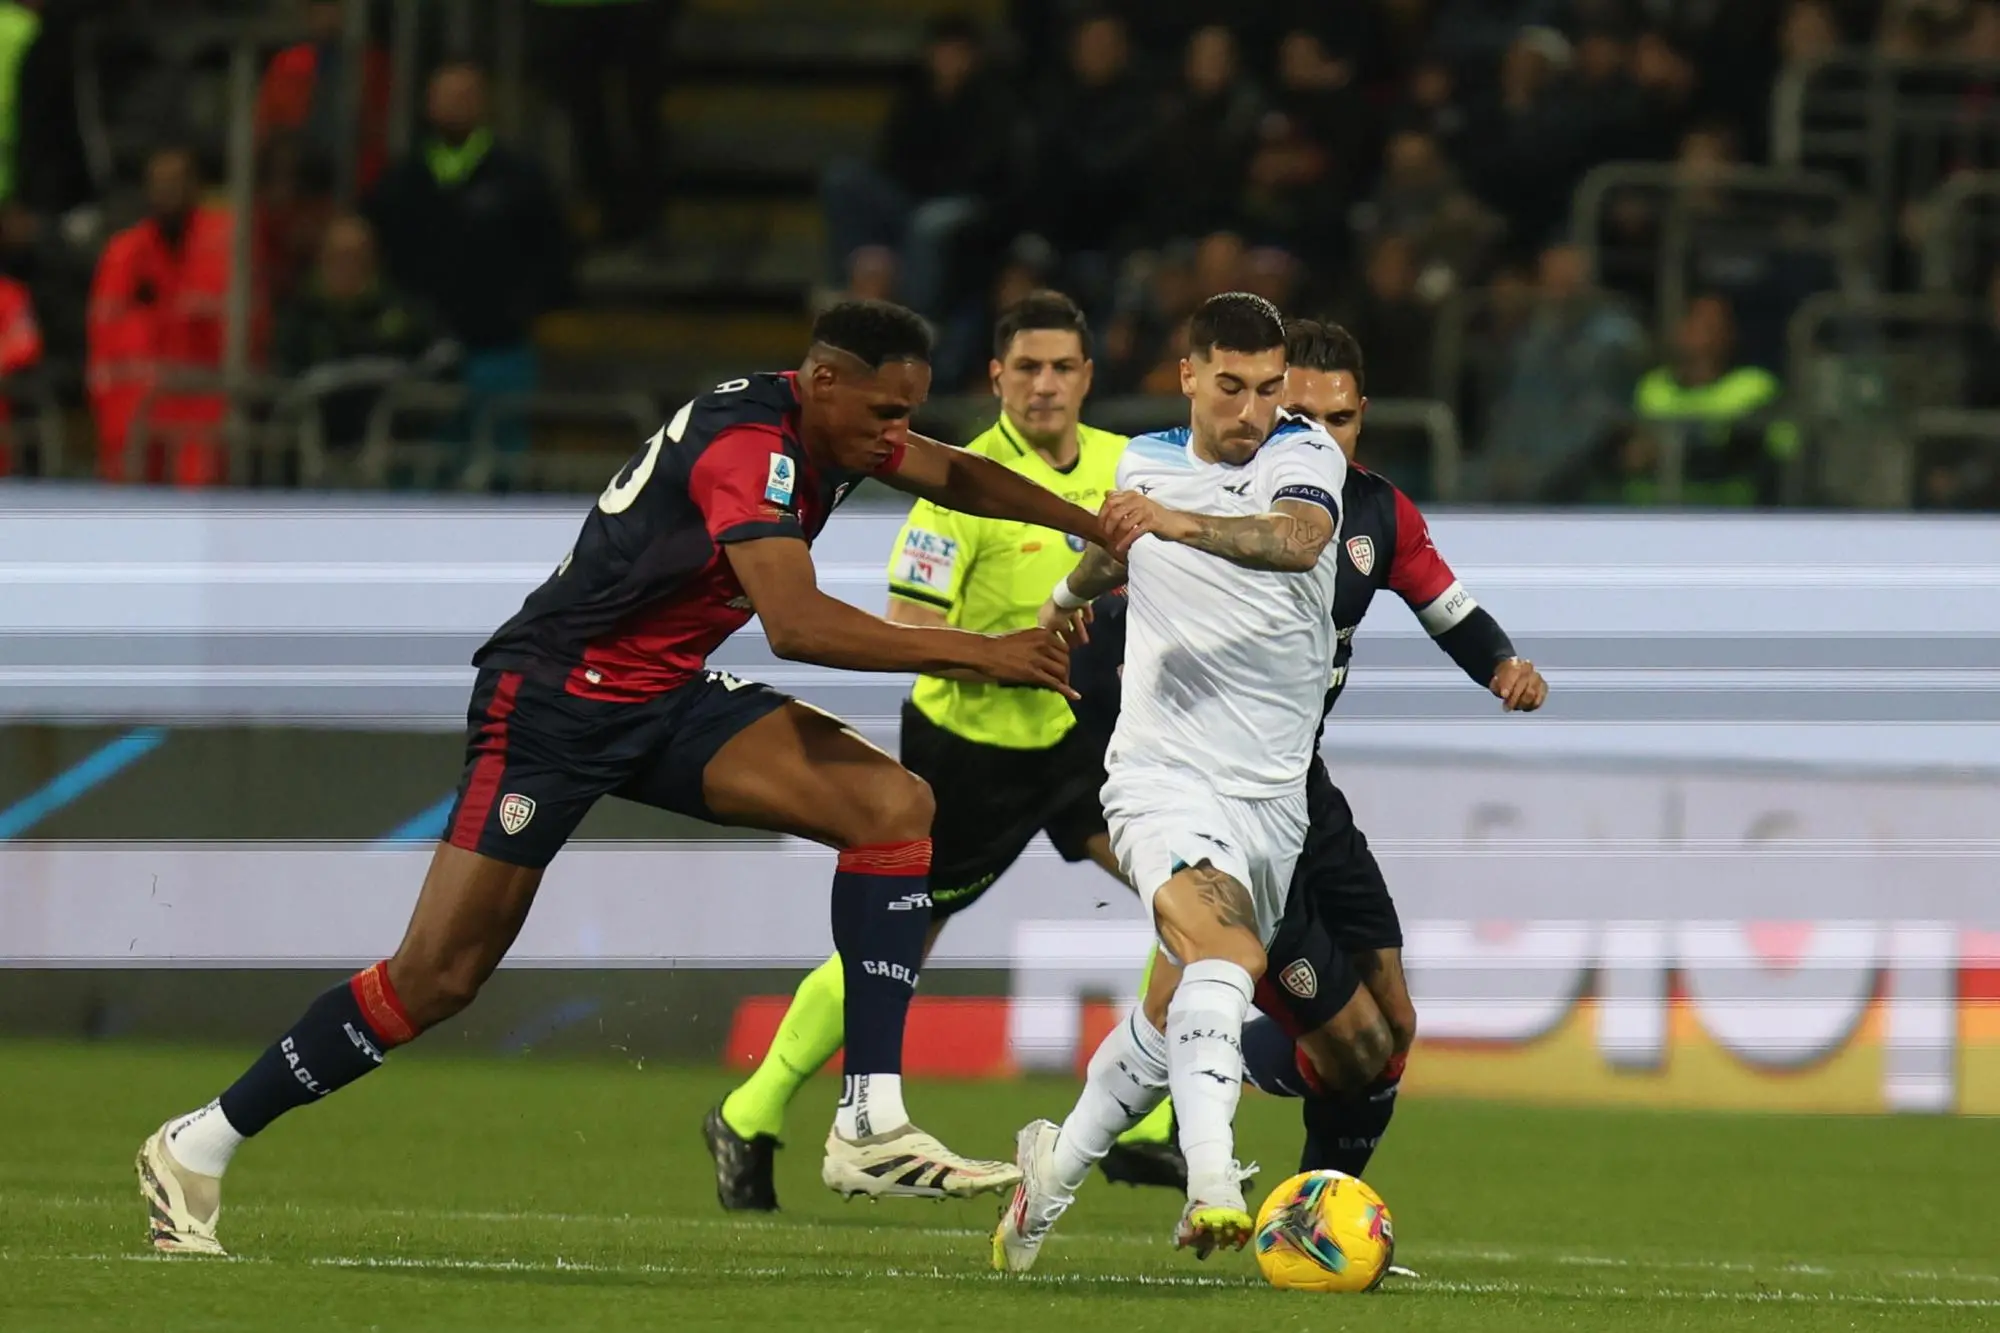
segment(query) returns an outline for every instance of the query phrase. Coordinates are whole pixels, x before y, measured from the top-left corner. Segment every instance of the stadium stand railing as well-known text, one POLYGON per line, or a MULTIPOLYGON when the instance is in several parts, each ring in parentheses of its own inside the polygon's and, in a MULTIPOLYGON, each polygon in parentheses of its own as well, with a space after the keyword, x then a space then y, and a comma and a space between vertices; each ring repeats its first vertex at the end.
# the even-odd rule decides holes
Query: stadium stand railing
POLYGON ((1881 224, 1874 234, 1876 269, 1887 270, 1894 231, 1892 224, 1903 201, 1924 196, 1962 169, 2000 164, 2000 118, 1993 115, 1982 94, 1990 90, 1996 72, 1988 61, 1947 57, 1909 58, 1845 52, 1783 70, 1772 92, 1771 159, 1779 167, 1833 171, 1866 193, 1881 224))
POLYGON ((1914 500, 1916 422, 1921 411, 1957 405, 1967 371, 1967 335, 1984 317, 1976 302, 1942 295, 1823 293, 1806 299, 1790 321, 1787 383, 1794 416, 1803 431, 1807 472, 1799 499, 1805 503, 1862 508, 1908 508, 1914 500))
POLYGON ((1740 266, 1703 263, 1749 252, 1760 258, 1818 266, 1817 280, 1851 291, 1869 282, 1868 224, 1863 203, 1832 174, 1791 169, 1740 165, 1697 168, 1675 163, 1613 161, 1587 173, 1573 197, 1571 231, 1587 257, 1593 282, 1614 287, 1613 274, 1650 272, 1654 325, 1663 339, 1670 335, 1694 289, 1721 285, 1706 270, 1740 266), (1653 220, 1633 242, 1619 233, 1613 214, 1635 203, 1653 220))
POLYGON ((1963 294, 1981 291, 2000 260, 2000 170, 1961 173, 1946 182, 1927 203, 1923 246, 1922 281, 1925 291, 1941 294, 1963 294))

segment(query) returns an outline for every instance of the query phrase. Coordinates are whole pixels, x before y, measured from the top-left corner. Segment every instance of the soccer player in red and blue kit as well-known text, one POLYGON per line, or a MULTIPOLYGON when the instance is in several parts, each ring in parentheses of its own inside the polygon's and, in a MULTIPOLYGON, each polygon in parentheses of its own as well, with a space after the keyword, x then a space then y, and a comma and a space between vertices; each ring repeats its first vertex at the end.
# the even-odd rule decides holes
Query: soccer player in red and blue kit
POLYGON ((309 1104, 374 1070, 388 1052, 468 1006, 522 928, 545 868, 596 801, 609 794, 713 822, 794 834, 837 849, 831 924, 845 972, 845 1088, 822 1168, 825 1183, 846 1194, 964 1197, 1014 1184, 1014 1165, 962 1158, 911 1124, 900 1095, 901 1039, 929 922, 930 792, 924 783, 831 716, 760 685, 706 669, 707 656, 756 613, 778 657, 855 670, 932 673, 959 670, 1067 694, 1067 641, 1043 628, 996 636, 891 624, 821 592, 808 546, 852 487, 868 475, 953 510, 1035 524, 1115 547, 1095 516, 993 461, 909 433, 910 416, 929 392, 930 332, 915 314, 884 302, 845 302, 820 317, 803 367, 728 381, 682 407, 606 487, 554 572, 476 654, 466 757, 456 804, 397 952, 315 999, 295 1025, 212 1103, 168 1122, 140 1148, 137 1165, 156 1249, 216 1255, 221 1177, 237 1147, 287 1111, 309 1104))

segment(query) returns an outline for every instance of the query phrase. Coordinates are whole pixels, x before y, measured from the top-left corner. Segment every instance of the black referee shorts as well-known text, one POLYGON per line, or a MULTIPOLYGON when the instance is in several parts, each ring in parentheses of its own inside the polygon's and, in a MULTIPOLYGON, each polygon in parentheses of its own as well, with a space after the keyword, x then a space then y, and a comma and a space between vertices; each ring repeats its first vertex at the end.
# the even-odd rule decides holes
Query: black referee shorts
POLYGON ((971 742, 938 726, 906 699, 902 710, 901 763, 930 784, 936 803, 930 884, 934 920, 945 919, 972 906, 1015 861, 1038 833, 1046 833, 1061 857, 1072 863, 1088 859, 1087 841, 1107 830, 1099 795, 1105 780, 1103 761, 1108 738, 1079 724, 1054 746, 1043 750, 1019 750, 971 742))

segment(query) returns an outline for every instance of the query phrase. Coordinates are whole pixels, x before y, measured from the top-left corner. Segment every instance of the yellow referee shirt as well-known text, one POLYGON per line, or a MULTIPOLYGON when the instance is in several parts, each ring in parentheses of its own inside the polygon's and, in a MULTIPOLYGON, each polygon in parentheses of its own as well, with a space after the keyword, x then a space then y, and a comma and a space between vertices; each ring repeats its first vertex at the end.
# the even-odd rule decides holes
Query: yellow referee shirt
MULTIPOLYGON (((944 611, 951 626, 979 633, 1004 633, 1032 627, 1053 586, 1074 567, 1084 546, 1079 538, 1017 521, 973 517, 919 500, 895 543, 888 571, 891 595, 944 611)), ((1054 692, 919 676, 911 698, 916 707, 936 725, 970 742, 1012 749, 1045 749, 1058 743, 1076 722, 1067 700, 1054 692)), ((1095 511, 1114 487, 1116 466, 1127 444, 1126 437, 1079 425, 1079 457, 1069 469, 1059 472, 1023 438, 1003 413, 995 425, 964 446, 1012 469, 1082 507, 1095 511)))

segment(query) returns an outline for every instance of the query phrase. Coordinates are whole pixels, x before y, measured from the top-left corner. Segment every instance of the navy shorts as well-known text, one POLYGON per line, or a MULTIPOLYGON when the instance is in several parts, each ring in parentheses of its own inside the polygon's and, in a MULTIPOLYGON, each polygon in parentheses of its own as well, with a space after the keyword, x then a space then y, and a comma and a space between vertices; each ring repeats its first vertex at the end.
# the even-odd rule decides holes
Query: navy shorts
POLYGON ((1384 877, 1343 793, 1334 785, 1321 760, 1315 759, 1308 777, 1308 833, 1289 891, 1286 913, 1268 953, 1268 968, 1259 988, 1258 1005, 1297 1034, 1323 1026, 1349 1002, 1363 981, 1353 956, 1403 946, 1400 921, 1384 877))
POLYGON ((654 698, 638 702, 610 702, 583 698, 511 670, 481 668, 469 706, 466 760, 446 834, 450 844, 514 865, 542 869, 552 860, 599 798, 609 795, 715 823, 702 795, 703 772, 711 759, 735 735, 791 700, 767 686, 710 670, 654 698))

